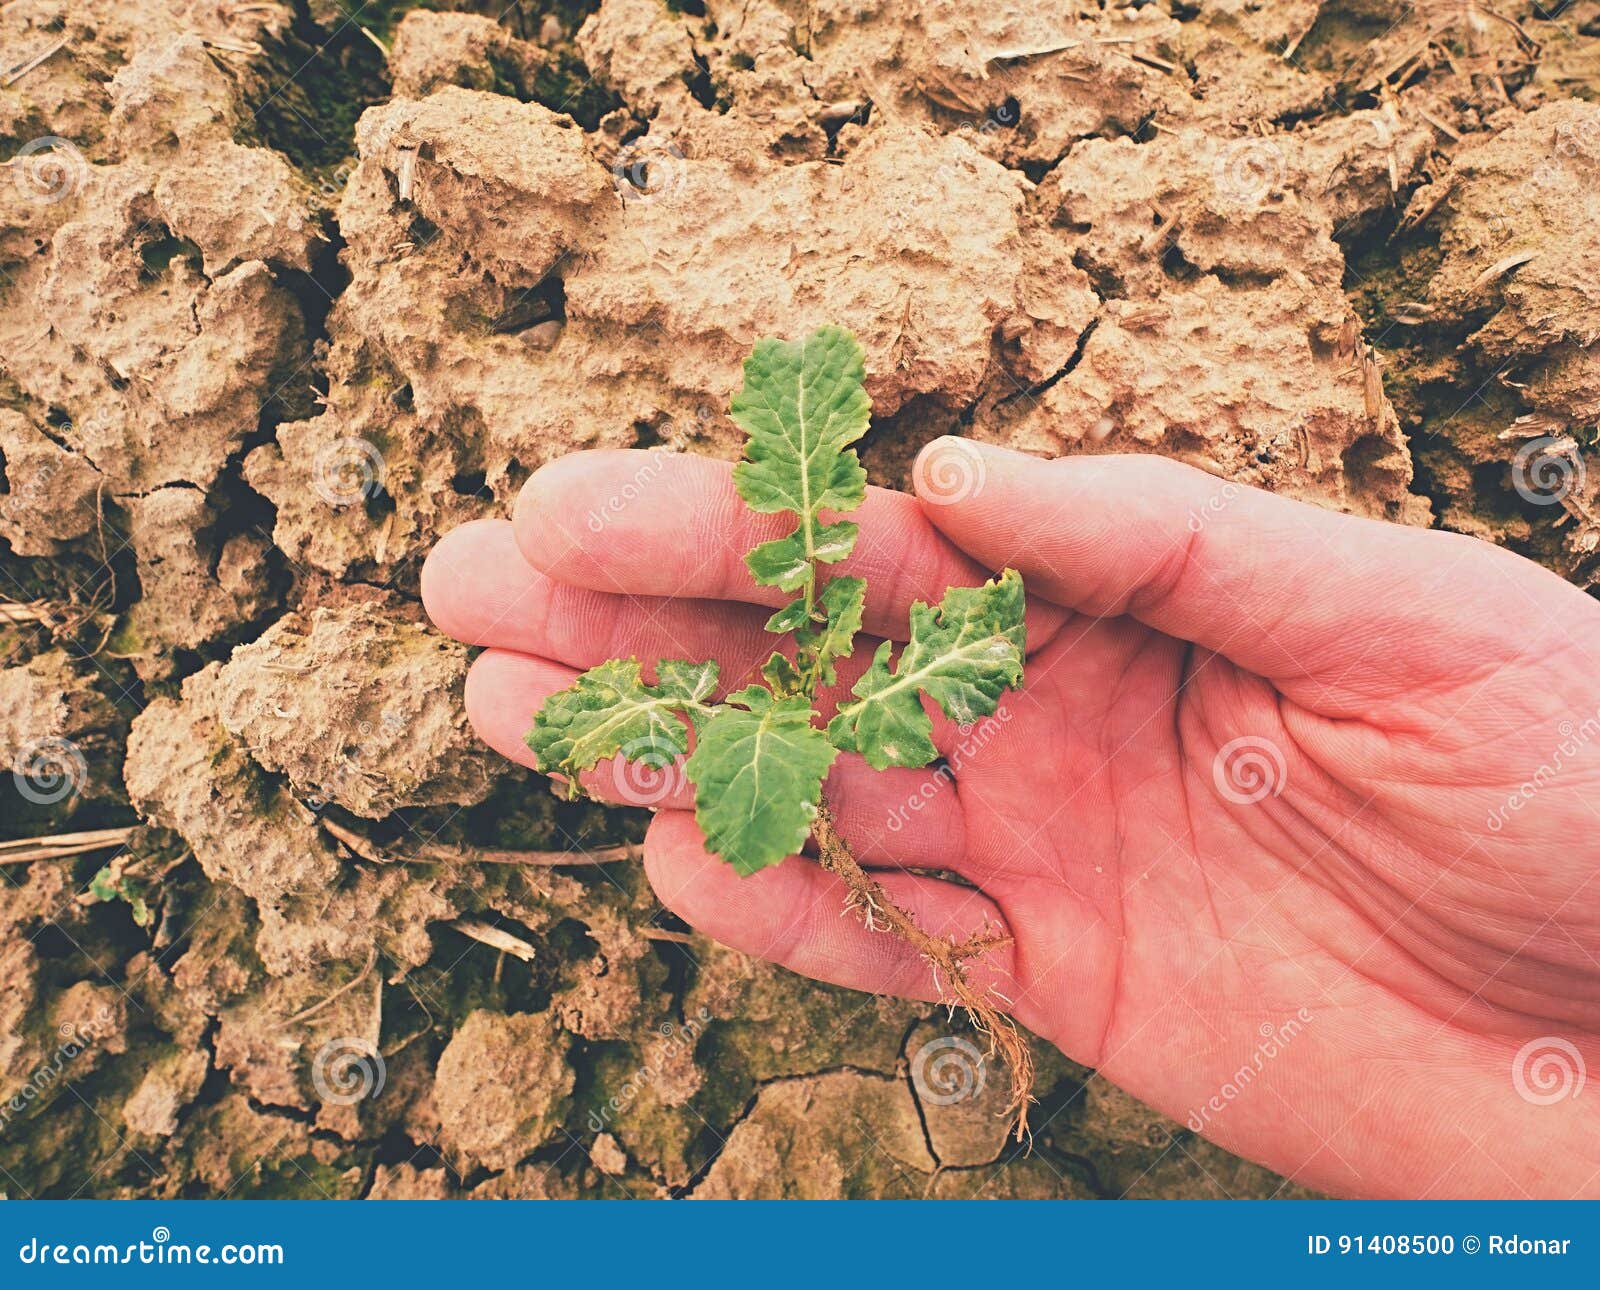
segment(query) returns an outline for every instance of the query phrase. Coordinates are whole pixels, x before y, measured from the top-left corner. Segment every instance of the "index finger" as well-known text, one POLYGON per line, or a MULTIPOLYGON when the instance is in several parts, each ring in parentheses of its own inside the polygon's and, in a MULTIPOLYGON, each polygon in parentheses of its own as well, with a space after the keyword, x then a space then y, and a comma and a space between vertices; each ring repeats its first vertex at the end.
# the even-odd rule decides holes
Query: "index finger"
MULTIPOLYGON (((546 464, 526 482, 515 506, 514 527, 521 554, 535 568, 562 583, 619 594, 739 601, 776 608, 792 600, 792 593, 756 584, 743 557, 759 543, 783 536, 794 528, 793 516, 756 514, 747 508, 734 489, 730 462, 656 450, 595 450, 571 454, 546 464)), ((848 516, 861 525, 855 551, 829 572, 862 576, 868 585, 864 629, 880 636, 904 640, 913 601, 938 602, 948 587, 978 585, 994 574, 960 551, 933 526, 912 496, 869 486, 863 506, 848 516)), ((1064 614, 1053 606, 1029 603, 1029 648, 1036 648, 1058 628, 1064 614)))

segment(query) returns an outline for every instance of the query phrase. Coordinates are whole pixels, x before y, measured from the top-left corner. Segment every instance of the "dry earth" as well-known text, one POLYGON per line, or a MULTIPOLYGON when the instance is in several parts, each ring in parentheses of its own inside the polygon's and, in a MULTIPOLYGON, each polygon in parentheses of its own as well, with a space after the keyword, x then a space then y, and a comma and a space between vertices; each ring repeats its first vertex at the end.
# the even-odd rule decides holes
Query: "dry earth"
POLYGON ((397 0, 2 0, 0 11, 0 727, 0 981, 0 1186, 8 1196, 1261 1196, 1295 1191, 1044 1050, 1032 1153, 1005 1144, 1004 1079, 973 1066, 969 1035, 932 1009, 820 987, 705 943, 659 909, 628 850, 644 816, 556 801, 542 781, 478 750, 460 712, 467 652, 430 631, 416 601, 420 558, 445 529, 504 509, 532 468, 576 448, 635 445, 734 456, 726 403, 752 339, 839 321, 865 342, 876 418, 864 454, 876 482, 901 486, 916 448, 947 431, 1051 454, 1156 451, 1332 508, 1490 536, 1589 586, 1600 568, 1600 480, 1584 477, 1600 413, 1600 3, 1205 0, 1000 6, 969 0, 490 0, 436 13, 397 0))

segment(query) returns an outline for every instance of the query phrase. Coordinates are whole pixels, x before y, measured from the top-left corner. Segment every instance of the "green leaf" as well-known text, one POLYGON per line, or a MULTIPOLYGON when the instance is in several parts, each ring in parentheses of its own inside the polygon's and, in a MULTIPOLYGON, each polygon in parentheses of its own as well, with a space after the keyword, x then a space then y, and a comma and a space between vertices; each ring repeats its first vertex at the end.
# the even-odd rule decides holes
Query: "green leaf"
POLYGON ((773 692, 780 695, 802 693, 804 678, 794 662, 782 654, 775 652, 762 667, 762 675, 773 692))
POLYGON ((798 529, 788 536, 763 543, 754 548, 745 558, 746 565, 754 579, 760 585, 775 586, 785 591, 794 591, 803 586, 810 577, 812 568, 806 543, 806 534, 798 529))
POLYGON ((812 562, 835 563, 849 555, 857 539, 859 526, 850 520, 811 525, 809 529, 803 524, 788 536, 760 544, 746 556, 746 564, 758 584, 777 586, 786 591, 794 591, 803 585, 809 576, 812 562))
POLYGON ((739 495, 757 513, 793 512, 799 521, 792 535, 759 545, 746 560, 758 583, 794 590, 807 582, 814 562, 837 562, 850 552, 858 536, 855 524, 822 522, 821 511, 850 511, 864 501, 866 476, 853 447, 869 426, 870 402, 864 390, 864 353, 849 331, 829 325, 797 341, 759 340, 744 367, 744 382, 729 406, 734 421, 747 432, 746 459, 735 467, 734 478, 739 495))
POLYGON ((855 635, 862 627, 866 586, 865 579, 858 577, 840 577, 829 580, 819 597, 819 605, 825 617, 821 624, 809 624, 796 632, 803 668, 814 669, 820 685, 836 684, 835 660, 850 655, 855 635))
POLYGON ((687 751, 687 732, 677 713, 693 715, 704 710, 703 699, 713 691, 717 677, 717 664, 667 660, 658 665, 659 685, 645 686, 637 659, 609 660, 579 676, 572 686, 549 697, 535 716, 534 727, 527 737, 540 770, 574 776, 619 753, 659 768, 687 751))
POLYGON ((712 660, 696 664, 681 660, 663 660, 657 664, 658 684, 656 688, 663 697, 676 697, 694 703, 704 702, 714 691, 719 673, 719 664, 712 660))
POLYGON ((808 619, 806 602, 803 596, 796 599, 772 615, 765 624, 765 631, 781 634, 786 634, 796 631, 806 623, 808 619))
POLYGON ((780 861, 803 847, 817 813, 822 782, 837 753, 824 732, 813 726, 810 704, 804 697, 776 698, 762 686, 751 686, 735 694, 703 724, 685 770, 696 787, 696 817, 710 850, 729 862, 744 877, 780 861))
POLYGON ((852 692, 857 700, 840 708, 826 734, 841 750, 858 752, 877 770, 890 766, 921 767, 938 755, 931 739, 932 723, 920 700, 918 692, 929 695, 951 719, 966 725, 994 711, 1003 690, 1019 685, 1023 676, 1024 600, 1021 575, 1008 568, 1001 577, 978 588, 951 588, 936 610, 919 601, 911 608, 911 637, 893 671, 890 666, 891 642, 884 642, 852 692))
POLYGON ((98 902, 107 903, 119 900, 127 904, 134 922, 141 927, 148 927, 154 922, 154 914, 145 898, 143 886, 127 878, 118 876, 111 865, 98 870, 88 885, 88 894, 98 902))
POLYGON ((148 927, 154 922, 154 915, 142 893, 132 885, 125 881, 119 884, 118 895, 129 905, 131 916, 138 927, 148 927))

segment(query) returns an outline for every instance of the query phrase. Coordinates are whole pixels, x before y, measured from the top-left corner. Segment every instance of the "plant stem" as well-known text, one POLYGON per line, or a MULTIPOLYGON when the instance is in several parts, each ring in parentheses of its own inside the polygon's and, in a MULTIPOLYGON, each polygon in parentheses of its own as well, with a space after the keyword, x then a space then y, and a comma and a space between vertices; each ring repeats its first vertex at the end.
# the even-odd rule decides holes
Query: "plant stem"
MULTIPOLYGON (((864 870, 841 835, 824 795, 812 826, 823 868, 841 879, 848 889, 847 906, 859 912, 869 931, 886 930, 909 945, 930 967, 940 1001, 950 1008, 959 1006, 966 1012, 974 1027, 988 1039, 990 1055, 998 1054, 1011 1075, 1011 1099, 1006 1110, 1016 1115, 1016 1140, 1021 1142, 1026 1134, 1034 1071, 1032 1052, 1012 1021, 969 978, 968 967, 975 958, 1011 942, 1009 936, 982 931, 958 942, 931 935, 889 897, 882 886, 864 870)), ((806 623, 811 628, 816 605, 820 565, 808 549, 808 566, 804 588, 806 623)), ((814 708, 821 661, 814 658, 801 676, 802 691, 814 708)))

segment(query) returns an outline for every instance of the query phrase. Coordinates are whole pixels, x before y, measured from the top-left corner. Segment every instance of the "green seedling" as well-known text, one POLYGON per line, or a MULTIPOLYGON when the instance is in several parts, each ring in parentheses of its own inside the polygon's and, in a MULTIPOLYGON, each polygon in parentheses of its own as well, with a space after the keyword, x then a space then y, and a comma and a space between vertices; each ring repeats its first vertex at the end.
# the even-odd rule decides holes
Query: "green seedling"
POLYGON ((924 695, 961 726, 993 713, 1004 691, 1021 685, 1024 668, 1024 596, 1021 576, 1012 569, 980 587, 951 587, 938 605, 913 604, 907 641, 896 659, 893 644, 884 640, 829 722, 818 712, 818 693, 837 686, 837 664, 850 655, 862 625, 868 585, 858 576, 827 576, 856 546, 859 525, 844 517, 866 501, 866 473, 853 446, 870 424, 863 351, 850 331, 825 326, 798 341, 762 339, 744 364, 744 381, 729 410, 749 439, 733 477, 739 497, 756 513, 793 515, 793 531, 751 549, 745 560, 754 582, 793 597, 766 622, 767 630, 793 643, 791 651, 777 648, 760 670, 760 679, 717 698, 720 666, 714 661, 661 660, 649 682, 639 659, 608 659, 544 702, 527 739, 541 770, 562 776, 574 794, 584 773, 618 757, 660 771, 678 762, 694 787, 695 813, 709 849, 746 877, 785 860, 815 838, 821 864, 845 882, 848 901, 871 930, 894 933, 923 956, 945 1001, 965 1009, 1011 1066, 1019 1135, 1024 1128, 1032 1059, 1015 1029, 968 977, 968 964, 1007 939, 987 928, 959 941, 926 933, 859 864, 835 825, 823 792, 824 780, 840 752, 859 754, 873 769, 928 766, 938 757, 924 695))
POLYGON ((150 908, 145 897, 143 885, 135 880, 124 876, 111 864, 100 869, 90 881, 87 891, 91 903, 108 903, 120 900, 128 905, 133 920, 141 928, 150 927, 154 921, 154 912, 150 908))

